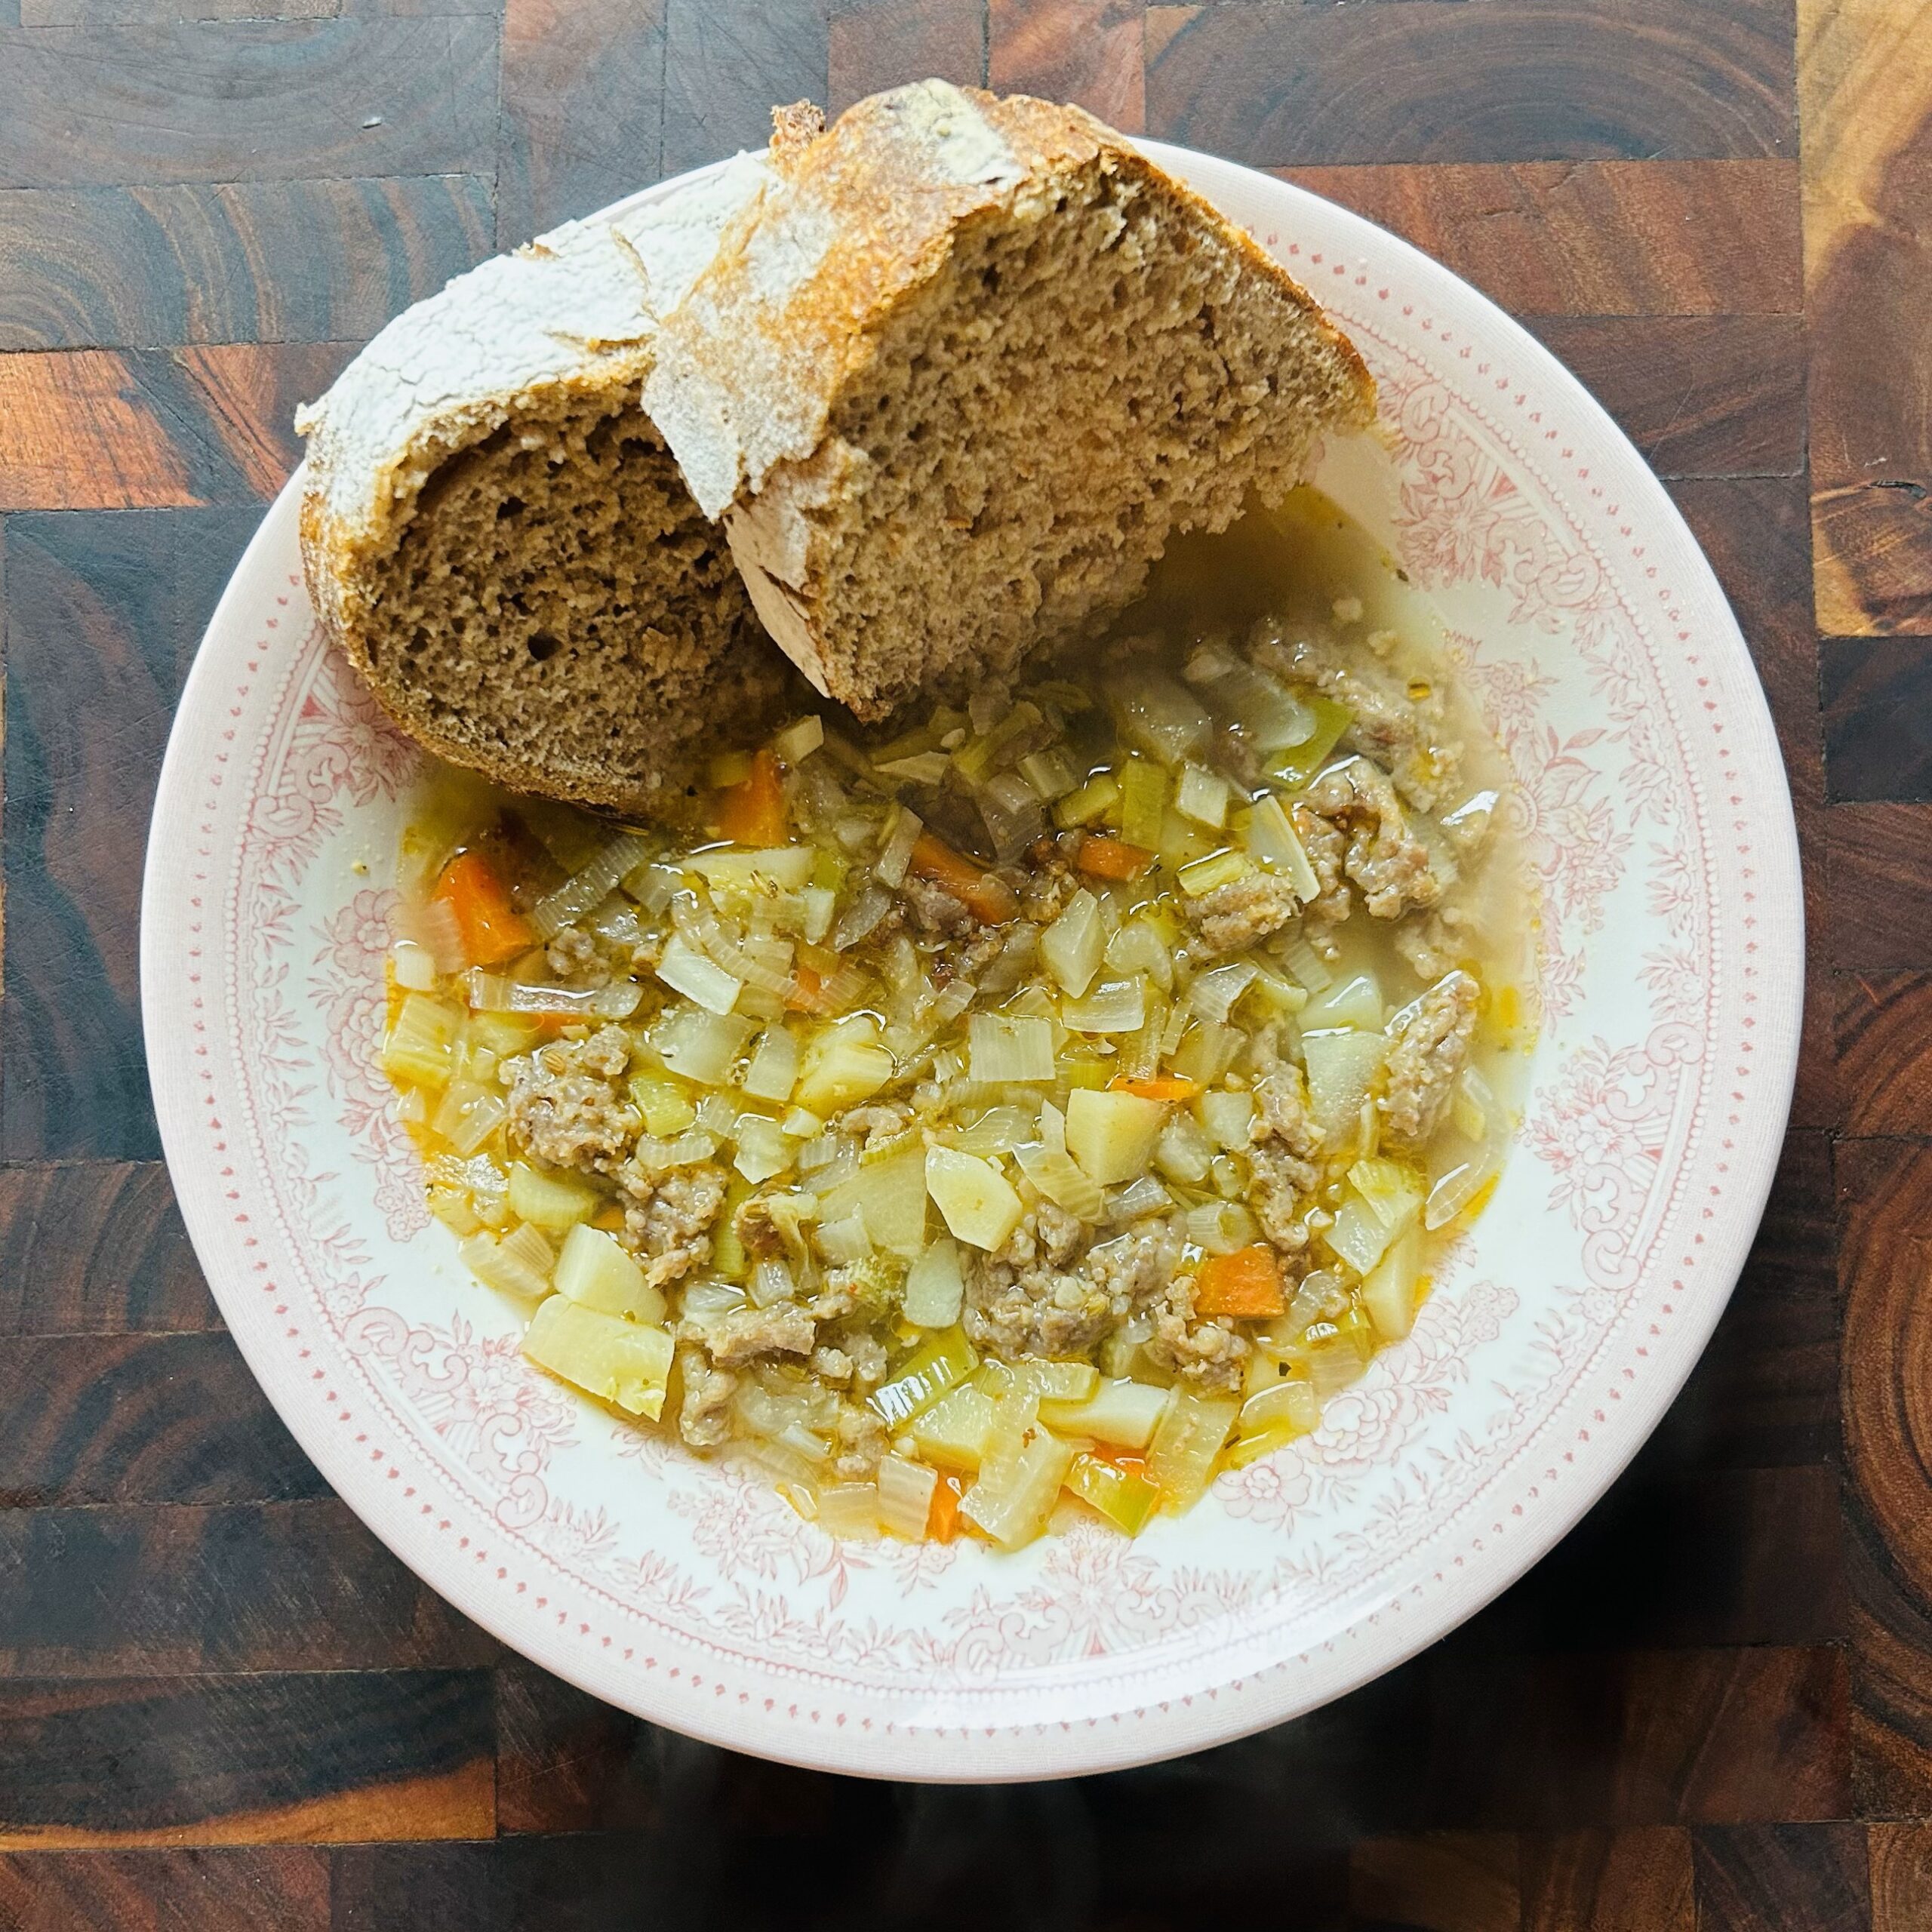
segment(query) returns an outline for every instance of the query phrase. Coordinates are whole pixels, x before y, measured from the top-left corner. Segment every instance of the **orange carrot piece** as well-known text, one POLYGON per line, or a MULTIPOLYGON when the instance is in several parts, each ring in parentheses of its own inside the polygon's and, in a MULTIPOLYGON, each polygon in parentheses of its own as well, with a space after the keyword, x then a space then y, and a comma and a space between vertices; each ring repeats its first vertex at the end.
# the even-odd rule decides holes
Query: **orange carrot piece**
POLYGON ((722 788, 717 796, 717 824, 720 835, 737 844, 766 848, 784 844, 789 835, 779 764, 774 753, 765 747, 754 755, 749 774, 739 783, 722 788))
POLYGON ((959 1525, 959 1507, 962 1492, 955 1480, 942 1472, 934 1489, 927 1527, 927 1540, 946 1543, 954 1540, 959 1525))
POLYGON ((823 981, 820 973, 809 964, 800 963, 795 968, 794 988, 786 995, 785 1003, 787 1010, 793 1011, 814 1011, 820 1004, 823 981))
POLYGON ((1174 1074, 1141 1078, 1118 1076, 1109 1083, 1112 1090, 1128 1092, 1142 1098, 1162 1102, 1183 1102, 1194 1098, 1201 1091, 1199 1083, 1189 1078, 1174 1074))
POLYGON ((1130 881, 1139 876, 1152 863, 1155 855, 1145 848, 1105 835, 1089 835, 1082 839, 1075 860, 1077 869, 1090 875, 1112 881, 1130 881))
POLYGON ((1282 1313, 1285 1306, 1278 1269, 1271 1249, 1257 1243, 1228 1254, 1210 1256, 1201 1265, 1195 1278, 1195 1306, 1197 1314, 1244 1318, 1266 1318, 1282 1313))
POLYGON ((909 871, 937 884, 965 906, 983 924, 997 924, 1012 918, 1018 912, 1018 897, 1004 881, 989 873, 930 832, 921 832, 915 843, 909 861, 909 871))
POLYGON ((591 1224, 595 1228, 613 1233, 622 1233, 626 1226, 625 1210, 616 1202, 611 1202, 598 1209, 592 1217, 591 1224))
POLYGON ((466 851, 450 860, 441 874, 432 897, 448 904, 455 920, 466 959, 475 966, 500 964, 537 943, 536 932, 514 908, 506 890, 485 858, 479 852, 466 851))

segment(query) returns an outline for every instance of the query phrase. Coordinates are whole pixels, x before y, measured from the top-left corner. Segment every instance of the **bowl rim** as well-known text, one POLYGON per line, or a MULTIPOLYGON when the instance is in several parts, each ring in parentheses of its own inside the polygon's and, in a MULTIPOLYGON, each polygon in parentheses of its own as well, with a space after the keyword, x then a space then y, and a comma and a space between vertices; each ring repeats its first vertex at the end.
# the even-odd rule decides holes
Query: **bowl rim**
MULTIPOLYGON (((1709 641, 1752 672, 1737 741, 1756 741, 1754 775, 1776 781, 1775 823, 1753 825, 1764 846, 1759 896, 1772 902, 1784 947, 1764 968, 1755 1106, 1774 1106, 1778 1131, 1755 1152, 1752 1171, 1730 1175, 1730 1204, 1709 1238, 1694 1318, 1671 1334, 1671 1361, 1641 1383, 1588 1465, 1489 1561, 1398 1620, 1377 1619, 1377 1633, 1309 1660, 1308 1669, 1217 1687, 1217 1695, 1164 1700, 1112 1724, 1009 1725, 1002 1751, 964 1748, 960 1731, 760 1729, 755 1715, 667 1697, 654 1680, 611 1669, 531 1616, 517 1617, 455 1554, 414 1533, 408 1519, 389 1506, 380 1475, 281 1387, 288 1366, 250 1325, 231 1321, 230 1331, 271 1404, 340 1497, 400 1561, 460 1611, 517 1652, 590 1694, 648 1719, 730 1749, 820 1770, 918 1782, 1023 1781, 1130 1767, 1224 1743, 1301 1715, 1376 1679, 1436 1641, 1520 1580, 1603 1496, 1654 1429, 1698 1361, 1736 1285, 1769 1195, 1795 1078, 1804 988, 1804 930, 1795 822, 1768 703, 1734 613, 1688 525, 1639 452, 1582 383, 1523 326, 1454 272, 1375 223, 1297 184, 1198 151, 1138 138, 1134 145, 1217 205, 1224 186, 1269 197, 1287 229, 1307 208, 1386 261, 1500 337, 1537 381, 1579 408, 1594 442, 1615 447, 1647 496, 1636 512, 1672 530, 1730 629, 1709 641)), ((188 821, 202 749, 183 727, 203 706, 217 653, 199 648, 180 695, 156 791, 142 884, 140 961, 145 1052, 170 1177, 190 1176, 206 1150, 184 1050, 168 1033, 180 1012, 179 848, 165 835, 188 821)), ((304 472, 299 466, 270 506, 215 606, 202 645, 228 630, 259 593, 251 578, 293 535, 304 472)), ((225 1318, 239 1288, 217 1266, 226 1232, 206 1190, 176 1182, 184 1224, 225 1318)), ((665 196, 729 165, 721 161, 637 192, 583 219, 595 223, 665 196)))

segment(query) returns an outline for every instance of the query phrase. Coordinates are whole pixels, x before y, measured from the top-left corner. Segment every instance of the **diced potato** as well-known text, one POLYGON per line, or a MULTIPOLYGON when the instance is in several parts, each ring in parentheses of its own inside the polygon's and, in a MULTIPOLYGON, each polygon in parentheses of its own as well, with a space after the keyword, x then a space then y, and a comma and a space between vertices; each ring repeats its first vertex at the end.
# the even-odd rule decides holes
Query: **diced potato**
POLYGON ((1207 1134, 1218 1148, 1229 1151, 1244 1150, 1248 1146, 1255 1104, 1251 1093, 1211 1089, 1201 1094, 1195 1103, 1195 1113, 1207 1134))
POLYGON ((1041 936, 1041 957, 1057 982, 1069 997, 1077 1000, 1086 994, 1099 969, 1104 940, 1098 901, 1093 893, 1084 888, 1075 893, 1060 915, 1041 936))
POLYGON ((587 1186, 561 1176, 543 1174, 521 1162, 512 1164, 509 1173, 508 1196, 510 1209, 519 1218, 548 1231, 560 1232, 591 1218, 603 1204, 604 1197, 587 1186))
POLYGON ((1122 1378, 1097 1382, 1093 1393, 1082 1401, 1041 1401, 1041 1416, 1057 1431, 1070 1437, 1084 1437, 1128 1449, 1144 1449, 1149 1444, 1167 1407, 1171 1393, 1168 1389, 1122 1378))
POLYGON ((647 1281, 641 1266, 608 1233, 580 1223, 570 1228, 555 1269, 554 1279, 556 1291, 580 1304, 603 1313, 654 1324, 662 1324, 666 1308, 663 1295, 647 1281))
POLYGON ((1176 792, 1175 807, 1183 815, 1209 829, 1219 829, 1226 823, 1230 791, 1227 780, 1195 764, 1184 764, 1176 792))
POLYGON ((924 1328, 948 1328, 958 1321, 964 1291, 958 1250, 952 1239, 943 1238, 929 1244, 910 1268, 905 1285, 902 1312, 907 1321, 924 1328))
POLYGON ((980 1466, 995 1420, 995 1400, 987 1392, 970 1383, 954 1388, 915 1418, 909 1430, 912 1440, 922 1457, 947 1467, 974 1472, 980 1466))
POLYGON ((955 1238, 989 1252, 1001 1246, 1018 1223, 1024 1208, 1020 1196, 996 1165, 986 1159, 943 1146, 926 1150, 925 1174, 927 1189, 955 1238))
POLYGON ((892 1053, 878 1043, 876 1022, 863 1014, 837 1023, 814 1038, 806 1052, 801 1076, 792 1097, 796 1105, 826 1118, 869 1097, 891 1079, 897 1069, 892 1053))
POLYGON ((795 1036, 781 1024, 774 1023, 763 1034, 740 1081, 743 1091, 750 1097, 782 1104, 789 1100, 798 1078, 801 1055, 795 1036))
POLYGON ((593 1396, 655 1421, 660 1417, 673 1355, 672 1339, 665 1329, 623 1320, 582 1306, 564 1294, 556 1294, 540 1304, 523 1341, 523 1352, 531 1361, 593 1396))
POLYGON ((1168 1114, 1167 1104, 1124 1091, 1078 1089, 1069 1094, 1066 1118, 1066 1149, 1094 1182, 1104 1187, 1131 1181, 1146 1171, 1168 1114))
POLYGON ((631 1097, 644 1118, 647 1132, 654 1137, 672 1137, 689 1129, 694 1124, 697 1112, 684 1091, 673 1081, 660 1075, 646 1073, 633 1075, 628 1085, 631 1097))
POLYGON ((1415 1318, 1420 1280, 1422 1235, 1413 1223, 1391 1245, 1361 1284, 1361 1299, 1379 1335, 1387 1342, 1400 1340, 1409 1333, 1415 1318))

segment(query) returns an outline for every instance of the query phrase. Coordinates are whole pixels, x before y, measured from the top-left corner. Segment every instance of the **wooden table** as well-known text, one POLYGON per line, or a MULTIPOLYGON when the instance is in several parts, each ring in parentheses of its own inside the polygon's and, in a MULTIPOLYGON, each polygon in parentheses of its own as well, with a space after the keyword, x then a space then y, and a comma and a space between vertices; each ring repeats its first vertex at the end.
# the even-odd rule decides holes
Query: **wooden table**
POLYGON ((1494 1932, 1926 1932, 1932 1911, 1932 0, 0 0, 0 538, 5 617, 5 992, 0 1060, 0 1927, 478 1928, 636 1925, 1158 1928, 1216 1922, 1494 1932), (900 1789, 781 1770, 652 1730, 508 1657, 379 1549, 294 1447, 225 1337, 172 1208, 143 1075, 135 989, 138 861, 171 706, 219 586, 297 453, 289 416, 389 314, 480 257, 651 179, 761 140, 771 101, 851 99, 925 72, 1083 100, 1113 121, 1284 173, 1407 234, 1519 313, 1606 400, 1667 481, 1735 600, 1782 729, 1804 847, 1812 936, 1809 1025, 1792 1131, 1764 1233, 1709 1355, 1654 1441, 1588 1522, 1529 1580, 1437 1649, 1342 1704, 1248 1742, 1151 1770, 1041 1788, 900 1789))

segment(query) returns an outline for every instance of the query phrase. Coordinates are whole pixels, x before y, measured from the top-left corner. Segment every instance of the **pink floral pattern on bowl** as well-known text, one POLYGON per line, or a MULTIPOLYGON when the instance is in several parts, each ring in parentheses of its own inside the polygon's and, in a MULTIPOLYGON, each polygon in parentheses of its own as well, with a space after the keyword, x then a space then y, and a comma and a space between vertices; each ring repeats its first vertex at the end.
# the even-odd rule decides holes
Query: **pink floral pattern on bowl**
POLYGON ((1706 565, 1656 481, 1574 381, 1484 299, 1398 241, 1301 191, 1197 155, 1153 151, 1263 238, 1350 330, 1381 383, 1384 435, 1328 454, 1319 481, 1386 542, 1438 604, 1452 649, 1515 768, 1521 827, 1543 896, 1542 1030, 1525 1131, 1493 1203, 1403 1343, 1330 1407, 1315 1435, 1220 1481, 1198 1510, 1128 1543, 1096 1526, 1003 1558, 971 1545, 838 1544, 769 1492, 626 1426, 526 1367, 516 1350, 522 1314, 471 1281, 423 1206, 415 1157, 374 1065, 396 834, 416 761, 321 639, 301 586, 292 485, 271 511, 222 601, 183 700, 156 807, 144 910, 144 995, 153 1088, 183 1210, 226 1318, 266 1389, 326 1475, 380 1536, 466 1612, 546 1666, 641 1714, 741 1749, 841 1769, 920 1778, 1037 1777, 1124 1764, 1211 1743, 1309 1709, 1417 1651, 1512 1581, 1590 1505, 1650 1430, 1694 1360, 1737 1275, 1774 1166, 1795 1058, 1802 943, 1794 838, 1781 766, 1749 656, 1706 565))

